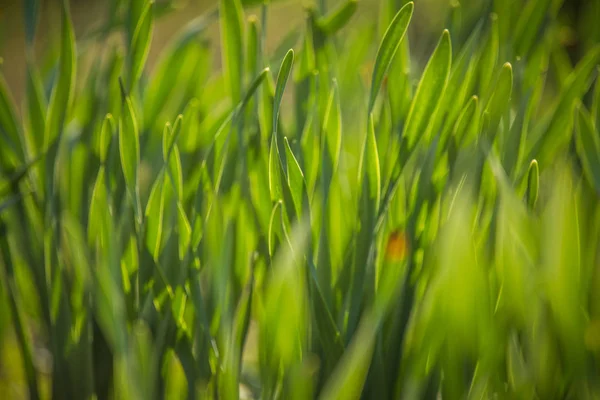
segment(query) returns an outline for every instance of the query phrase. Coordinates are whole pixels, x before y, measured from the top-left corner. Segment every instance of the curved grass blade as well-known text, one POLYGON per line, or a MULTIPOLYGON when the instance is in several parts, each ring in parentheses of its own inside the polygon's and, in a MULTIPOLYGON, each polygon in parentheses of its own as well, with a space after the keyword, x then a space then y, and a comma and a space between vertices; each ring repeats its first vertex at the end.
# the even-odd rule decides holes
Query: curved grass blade
POLYGON ((477 96, 472 96, 468 103, 463 109, 454 126, 453 135, 457 145, 463 147, 469 145, 475 140, 476 140, 479 126, 479 102, 477 96))
POLYGON ((376 59, 371 81, 371 87, 368 105, 368 113, 370 114, 374 106, 377 95, 382 85, 385 76, 397 50, 405 34, 412 16, 414 6, 414 2, 409 2, 399 10, 386 31, 377 52, 376 59))
POLYGON ((532 210, 535 209, 538 197, 539 187, 539 169, 537 161, 533 159, 530 164, 528 173, 527 190, 527 197, 526 199, 528 207, 532 210))

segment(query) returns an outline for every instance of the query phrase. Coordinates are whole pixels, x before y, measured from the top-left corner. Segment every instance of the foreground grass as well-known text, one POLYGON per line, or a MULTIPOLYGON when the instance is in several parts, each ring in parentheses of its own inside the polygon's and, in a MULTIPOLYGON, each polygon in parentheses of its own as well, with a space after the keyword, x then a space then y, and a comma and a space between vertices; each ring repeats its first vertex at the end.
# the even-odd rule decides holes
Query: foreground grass
MULTIPOLYGON (((46 62, 28 61, 27 96, 20 113, 0 79, 1 197, 0 210, 1 334, 5 343, 0 371, 4 389, 22 369, 29 398, 238 398, 242 392, 257 398, 488 398, 591 399, 600 397, 600 271, 598 267, 600 164, 600 82, 595 78, 600 48, 591 44, 574 67, 557 39, 560 1, 488 2, 481 8, 455 6, 428 59, 422 66, 411 55, 407 31, 416 4, 382 0, 378 21, 354 24, 355 0, 307 8, 306 26, 284 39, 276 54, 264 54, 266 4, 245 0, 221 0, 219 6, 195 20, 171 42, 151 76, 144 70, 155 19, 161 15, 161 3, 113 1, 106 35, 119 29, 124 45, 105 49, 87 77, 77 75, 77 47, 67 7, 63 5, 59 53, 46 62), (213 70, 205 30, 219 20, 223 70, 213 70), (244 16, 251 6, 262 18, 244 16)), ((26 28, 29 47, 35 38, 37 1, 27 1, 26 28)))

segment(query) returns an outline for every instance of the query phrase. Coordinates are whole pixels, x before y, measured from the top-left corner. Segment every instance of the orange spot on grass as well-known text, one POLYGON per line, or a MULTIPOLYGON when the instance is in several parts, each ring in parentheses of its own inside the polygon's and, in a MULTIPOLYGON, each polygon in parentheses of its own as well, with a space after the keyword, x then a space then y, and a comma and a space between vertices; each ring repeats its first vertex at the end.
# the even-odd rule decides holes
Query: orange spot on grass
POLYGON ((406 256, 408 248, 408 241, 406 235, 401 231, 396 231, 391 233, 388 239, 385 254, 386 260, 394 262, 398 262, 403 260, 406 256))

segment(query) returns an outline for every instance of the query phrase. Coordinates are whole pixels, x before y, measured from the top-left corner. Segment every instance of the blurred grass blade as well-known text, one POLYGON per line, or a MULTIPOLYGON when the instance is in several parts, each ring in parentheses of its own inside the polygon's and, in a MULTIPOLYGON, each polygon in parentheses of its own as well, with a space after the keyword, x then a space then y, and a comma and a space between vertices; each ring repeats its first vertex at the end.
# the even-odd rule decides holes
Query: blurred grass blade
POLYGON ((286 54, 282 62, 278 73, 273 104, 273 112, 272 131, 275 136, 277 141, 277 128, 282 99, 285 88, 292 69, 293 64, 294 60, 294 52, 291 48, 286 54))
POLYGON ((500 43, 499 42, 499 33, 498 20, 495 14, 490 17, 491 23, 489 34, 483 48, 479 68, 479 93, 483 100, 483 96, 487 95, 494 73, 498 59, 500 43))
POLYGON ((287 138, 284 138, 286 152, 287 168, 287 182, 289 186, 296 211, 296 215, 301 215, 302 211, 303 192, 305 188, 304 175, 291 149, 287 138))
POLYGON ((219 5, 220 15, 222 55, 227 87, 233 103, 235 104, 241 100, 243 76, 243 67, 244 63, 243 52, 244 47, 243 42, 243 11, 241 5, 240 0, 220 0, 219 5))
POLYGON ((141 14, 134 31, 130 48, 130 83, 129 87, 130 92, 141 76, 148 56, 152 39, 152 35, 154 20, 154 1, 148 1, 141 14))
POLYGON ((489 115, 490 119, 488 129, 489 129, 488 136, 490 140, 494 140, 496 130, 501 118, 510 106, 510 97, 511 99, 513 80, 512 67, 510 63, 505 63, 502 68, 495 88, 485 110, 489 115))
POLYGON ((369 199, 373 200, 375 213, 379 210, 381 186, 380 166, 373 118, 372 113, 369 117, 368 129, 366 141, 366 177, 369 187, 369 199))
POLYGON ((335 173, 339 162, 342 140, 342 119, 338 85, 336 81, 334 81, 329 97, 328 106, 324 118, 323 127, 327 149, 331 162, 331 173, 335 173))
POLYGON ((47 149, 59 136, 67 119, 68 113, 73 97, 75 83, 76 65, 76 60, 75 39, 67 1, 63 1, 62 12, 62 23, 60 45, 60 57, 57 75, 57 80, 54 86, 49 102, 49 106, 44 137, 44 149, 47 149))
POLYGON ((317 19, 316 24, 321 31, 327 35, 332 35, 346 25, 355 13, 357 6, 357 0, 348 0, 339 5, 333 10, 332 10, 327 14, 317 19))
POLYGON ((124 108, 119 123, 119 148, 121 165, 128 193, 130 197, 138 221, 140 221, 141 215, 139 196, 138 171, 140 162, 140 148, 138 124, 130 98, 126 97, 123 104, 124 108))
POLYGON ((551 0, 531 0, 526 3, 519 14, 514 33, 514 41, 517 56, 526 57, 531 47, 534 43, 538 34, 538 32, 543 22, 549 7, 551 0))
POLYGON ((593 126, 589 113, 581 105, 578 109, 576 119, 576 149, 578 156, 582 163, 584 172, 589 182, 595 189, 600 194, 600 138, 598 138, 598 131, 593 126))
POLYGON ((466 104, 457 120, 453 131, 453 135, 458 145, 465 146, 477 139, 479 124, 479 104, 477 96, 472 96, 468 103, 466 104))
POLYGON ((576 100, 587 90, 590 76, 594 70, 600 58, 600 46, 595 46, 580 60, 575 69, 568 78, 560 94, 551 106, 546 118, 540 121, 538 125, 533 128, 528 139, 528 145, 527 154, 528 158, 537 158, 542 166, 552 164, 552 159, 561 148, 568 142, 571 137, 571 131, 568 127, 572 125, 573 117, 573 106, 576 100))
POLYGON ((377 52, 375 63, 371 80, 371 86, 368 105, 368 115, 373 109, 377 95, 379 91, 396 52, 406 32, 413 13, 414 3, 409 2, 399 10, 387 29, 377 52))
POLYGON ((47 102, 43 90, 41 79, 36 68, 32 63, 28 63, 27 70, 26 96, 27 102, 27 117, 29 125, 29 135, 30 143, 33 148, 33 154, 38 154, 43 151, 44 139, 44 129, 46 121, 46 114, 47 102))
POLYGON ((274 134, 271 139, 271 142, 269 150, 268 163, 268 178, 271 201, 277 201, 283 198, 282 192, 283 193, 282 189, 280 163, 276 141, 274 134))
POLYGON ((451 65, 452 55, 452 51, 449 30, 444 30, 435 50, 428 62, 423 73, 411 105, 403 134, 404 139, 409 153, 424 136, 427 143, 431 135, 436 133, 430 131, 430 126, 429 121, 436 111, 439 102, 445 89, 448 79, 451 65))
POLYGON ((16 165, 23 161, 23 149, 21 148, 20 133, 13 101, 8 91, 8 88, 5 79, 0 75, 0 131, 2 143, 0 147, 0 153, 2 156, 1 165, 5 168, 9 166, 16 165))
POLYGON ((24 7, 25 30, 25 34, 27 45, 31 47, 33 44, 39 19, 39 0, 24 0, 24 7))
POLYGON ((189 221, 182 204, 180 202, 177 204, 178 220, 177 218, 178 223, 179 245, 178 249, 179 259, 181 261, 183 261, 188 250, 191 240, 191 236, 192 230, 189 221))

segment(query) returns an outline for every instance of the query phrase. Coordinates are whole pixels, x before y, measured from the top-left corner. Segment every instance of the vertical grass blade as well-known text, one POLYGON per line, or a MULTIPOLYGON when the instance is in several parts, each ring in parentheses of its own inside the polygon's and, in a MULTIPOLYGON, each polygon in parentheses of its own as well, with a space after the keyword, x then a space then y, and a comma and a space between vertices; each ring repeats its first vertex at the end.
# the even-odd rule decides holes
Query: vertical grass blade
POLYGON ((130 92, 141 76, 148 56, 152 39, 152 35, 154 20, 154 1, 148 1, 143 10, 135 26, 130 46, 130 77, 129 87, 130 92))
POLYGON ((140 161, 140 152, 139 131, 137 119, 130 98, 126 97, 124 100, 122 114, 119 123, 119 150, 122 170, 128 192, 138 221, 141 221, 141 214, 139 198, 138 172, 140 161))
POLYGON ((600 140, 598 137, 598 130, 594 129, 590 116, 581 105, 578 109, 576 117, 576 150, 583 167, 584 173, 590 183, 599 194, 600 192, 600 140))
POLYGON ((243 31, 243 11, 241 5, 240 0, 220 0, 219 4, 221 33, 221 42, 223 50, 222 55, 227 87, 233 103, 235 104, 241 100, 242 93, 243 71, 244 60, 243 55, 243 31))
POLYGON ((62 23, 60 45, 60 59, 57 74, 58 78, 53 89, 50 99, 44 139, 44 148, 48 148, 53 141, 58 137, 63 128, 73 96, 76 68, 75 45, 75 39, 67 1, 63 1, 61 24, 62 23))

